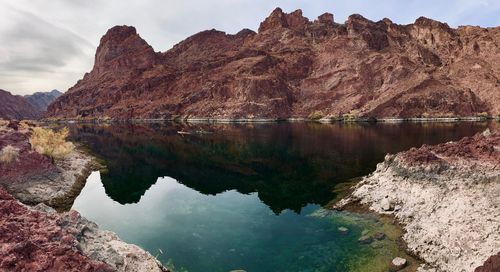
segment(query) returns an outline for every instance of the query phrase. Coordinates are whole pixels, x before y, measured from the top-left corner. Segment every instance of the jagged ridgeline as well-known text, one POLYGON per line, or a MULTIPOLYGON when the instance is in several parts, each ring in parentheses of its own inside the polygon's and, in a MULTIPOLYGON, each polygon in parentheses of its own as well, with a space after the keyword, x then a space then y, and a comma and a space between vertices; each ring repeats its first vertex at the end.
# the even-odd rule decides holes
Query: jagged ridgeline
POLYGON ((500 87, 498 80, 500 73, 500 27, 488 28, 469 26, 450 28, 447 24, 421 17, 412 24, 404 25, 395 24, 388 19, 374 22, 359 15, 351 15, 343 25, 335 22, 332 14, 325 13, 312 22, 303 16, 300 10, 287 14, 278 8, 262 22, 257 32, 245 29, 233 35, 215 30, 203 31, 188 38, 165 52, 157 52, 137 34, 135 28, 127 26, 115 26, 103 36, 97 50, 93 69, 49 107, 46 117, 59 118, 109 118, 120 119, 173 118, 284 118, 299 117, 315 119, 330 117, 403 117, 498 116, 500 112, 500 87))

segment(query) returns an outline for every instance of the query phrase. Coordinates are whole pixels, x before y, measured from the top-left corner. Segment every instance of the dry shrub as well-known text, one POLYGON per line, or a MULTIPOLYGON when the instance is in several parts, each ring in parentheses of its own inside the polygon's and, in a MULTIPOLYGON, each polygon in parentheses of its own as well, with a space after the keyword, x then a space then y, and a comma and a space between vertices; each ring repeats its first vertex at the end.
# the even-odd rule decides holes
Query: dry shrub
POLYGON ((315 111, 310 114, 309 114, 308 118, 312 120, 318 120, 322 118, 323 118, 324 115, 322 111, 315 111))
POLYGON ((41 154, 45 155, 54 159, 59 159, 64 157, 71 153, 74 149, 73 143, 66 141, 69 131, 66 127, 58 132, 52 130, 39 127, 34 127, 32 135, 30 138, 30 143, 35 151, 41 154))
POLYGON ((35 126, 34 125, 31 121, 23 120, 22 120, 19 125, 19 129, 22 131, 29 131, 31 127, 35 126))
POLYGON ((17 161, 19 156, 19 149, 10 145, 8 145, 6 146, 0 150, 0 162, 5 163, 10 163, 14 161, 17 161))

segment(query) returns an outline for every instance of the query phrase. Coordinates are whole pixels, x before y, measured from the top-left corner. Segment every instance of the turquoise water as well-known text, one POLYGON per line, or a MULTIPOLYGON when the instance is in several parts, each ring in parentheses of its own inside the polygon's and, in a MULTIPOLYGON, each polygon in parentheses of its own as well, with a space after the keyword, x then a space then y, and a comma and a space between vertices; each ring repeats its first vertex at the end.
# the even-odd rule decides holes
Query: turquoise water
POLYGON ((285 123, 256 125, 145 125, 71 126, 71 138, 84 144, 104 162, 108 170, 93 173, 79 197, 75 201, 73 208, 106 229, 114 231, 125 241, 139 245, 176 270, 201 271, 228 271, 240 269, 248 271, 386 271, 388 264, 393 257, 404 255, 397 246, 398 229, 374 215, 339 212, 325 212, 321 207, 336 197, 336 189, 352 179, 370 173, 387 153, 393 153, 426 143, 430 144, 455 140, 485 129, 486 124, 474 123, 446 124, 358 125, 285 123), (388 238, 366 245, 357 241, 362 234, 384 232, 388 238), (178 135, 179 130, 193 132, 189 135, 178 135), (348 227, 347 233, 339 231, 339 227, 348 227))

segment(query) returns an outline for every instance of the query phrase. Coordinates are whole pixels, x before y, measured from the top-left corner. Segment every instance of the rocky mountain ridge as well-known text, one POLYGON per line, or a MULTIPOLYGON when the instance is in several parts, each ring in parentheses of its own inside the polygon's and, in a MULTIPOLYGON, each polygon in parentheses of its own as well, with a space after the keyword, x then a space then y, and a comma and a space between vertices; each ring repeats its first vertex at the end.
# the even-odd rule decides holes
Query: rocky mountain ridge
POLYGON ((40 117, 40 112, 23 97, 22 96, 14 95, 9 92, 0 89, 0 119, 15 119, 19 120, 26 119, 36 119, 40 117))
POLYGON ((51 92, 37 92, 31 95, 19 96, 21 95, 14 95, 7 91, 0 89, 0 118, 8 120, 39 119, 47 108, 49 104, 62 94, 62 93, 56 90, 52 90, 51 92))
POLYGON ((215 30, 203 31, 188 38, 165 52, 157 52, 141 38, 133 27, 117 26, 110 29, 102 38, 96 53, 94 68, 50 106, 45 117, 56 118, 169 119, 178 118, 252 119, 265 118, 308 118, 312 119, 346 117, 401 117, 500 116, 500 79, 500 27, 486 28, 471 26, 452 28, 446 24, 423 17, 418 18, 413 24, 399 25, 386 18, 376 23, 356 14, 350 16, 344 24, 335 23, 333 14, 325 13, 312 22, 303 16, 300 9, 288 14, 277 8, 261 24, 257 33, 247 28, 233 35, 215 30))
POLYGON ((63 94, 63 93, 57 90, 53 90, 49 92, 36 92, 33 94, 24 96, 28 102, 41 112, 44 112, 47 108, 55 99, 63 94))

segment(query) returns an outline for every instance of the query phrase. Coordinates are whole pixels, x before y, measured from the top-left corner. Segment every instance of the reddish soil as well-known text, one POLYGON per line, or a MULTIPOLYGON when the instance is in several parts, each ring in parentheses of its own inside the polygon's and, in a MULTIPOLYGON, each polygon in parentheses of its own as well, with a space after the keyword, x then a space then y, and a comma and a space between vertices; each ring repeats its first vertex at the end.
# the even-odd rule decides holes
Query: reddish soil
POLYGON ((84 271, 113 271, 107 264, 94 261, 83 255, 76 247, 77 243, 75 234, 70 232, 63 227, 65 221, 61 217, 56 214, 49 214, 33 210, 21 204, 2 189, 0 187, 0 271, 73 271, 77 272, 84 271))
POLYGON ((444 163, 444 159, 449 160, 456 160, 458 159, 481 162, 481 164, 488 164, 500 167, 500 133, 493 133, 493 134, 486 136, 482 134, 477 134, 471 137, 466 137, 456 142, 450 143, 445 143, 433 146, 425 145, 419 148, 413 148, 397 155, 404 161, 406 165, 412 166, 419 165, 428 165, 444 163))
POLYGON ((38 153, 32 149, 29 140, 30 131, 20 132, 17 127, 16 129, 3 130, 0 134, 0 150, 6 146, 10 145, 19 149, 19 155, 17 160, 7 163, 0 163, 0 184, 10 182, 18 182, 25 179, 22 178, 32 174, 37 175, 42 175, 51 171, 56 171, 56 166, 52 163, 51 159, 38 153))
POLYGON ((488 258, 483 265, 475 269, 474 272, 496 272, 500 271, 500 252, 488 258))

